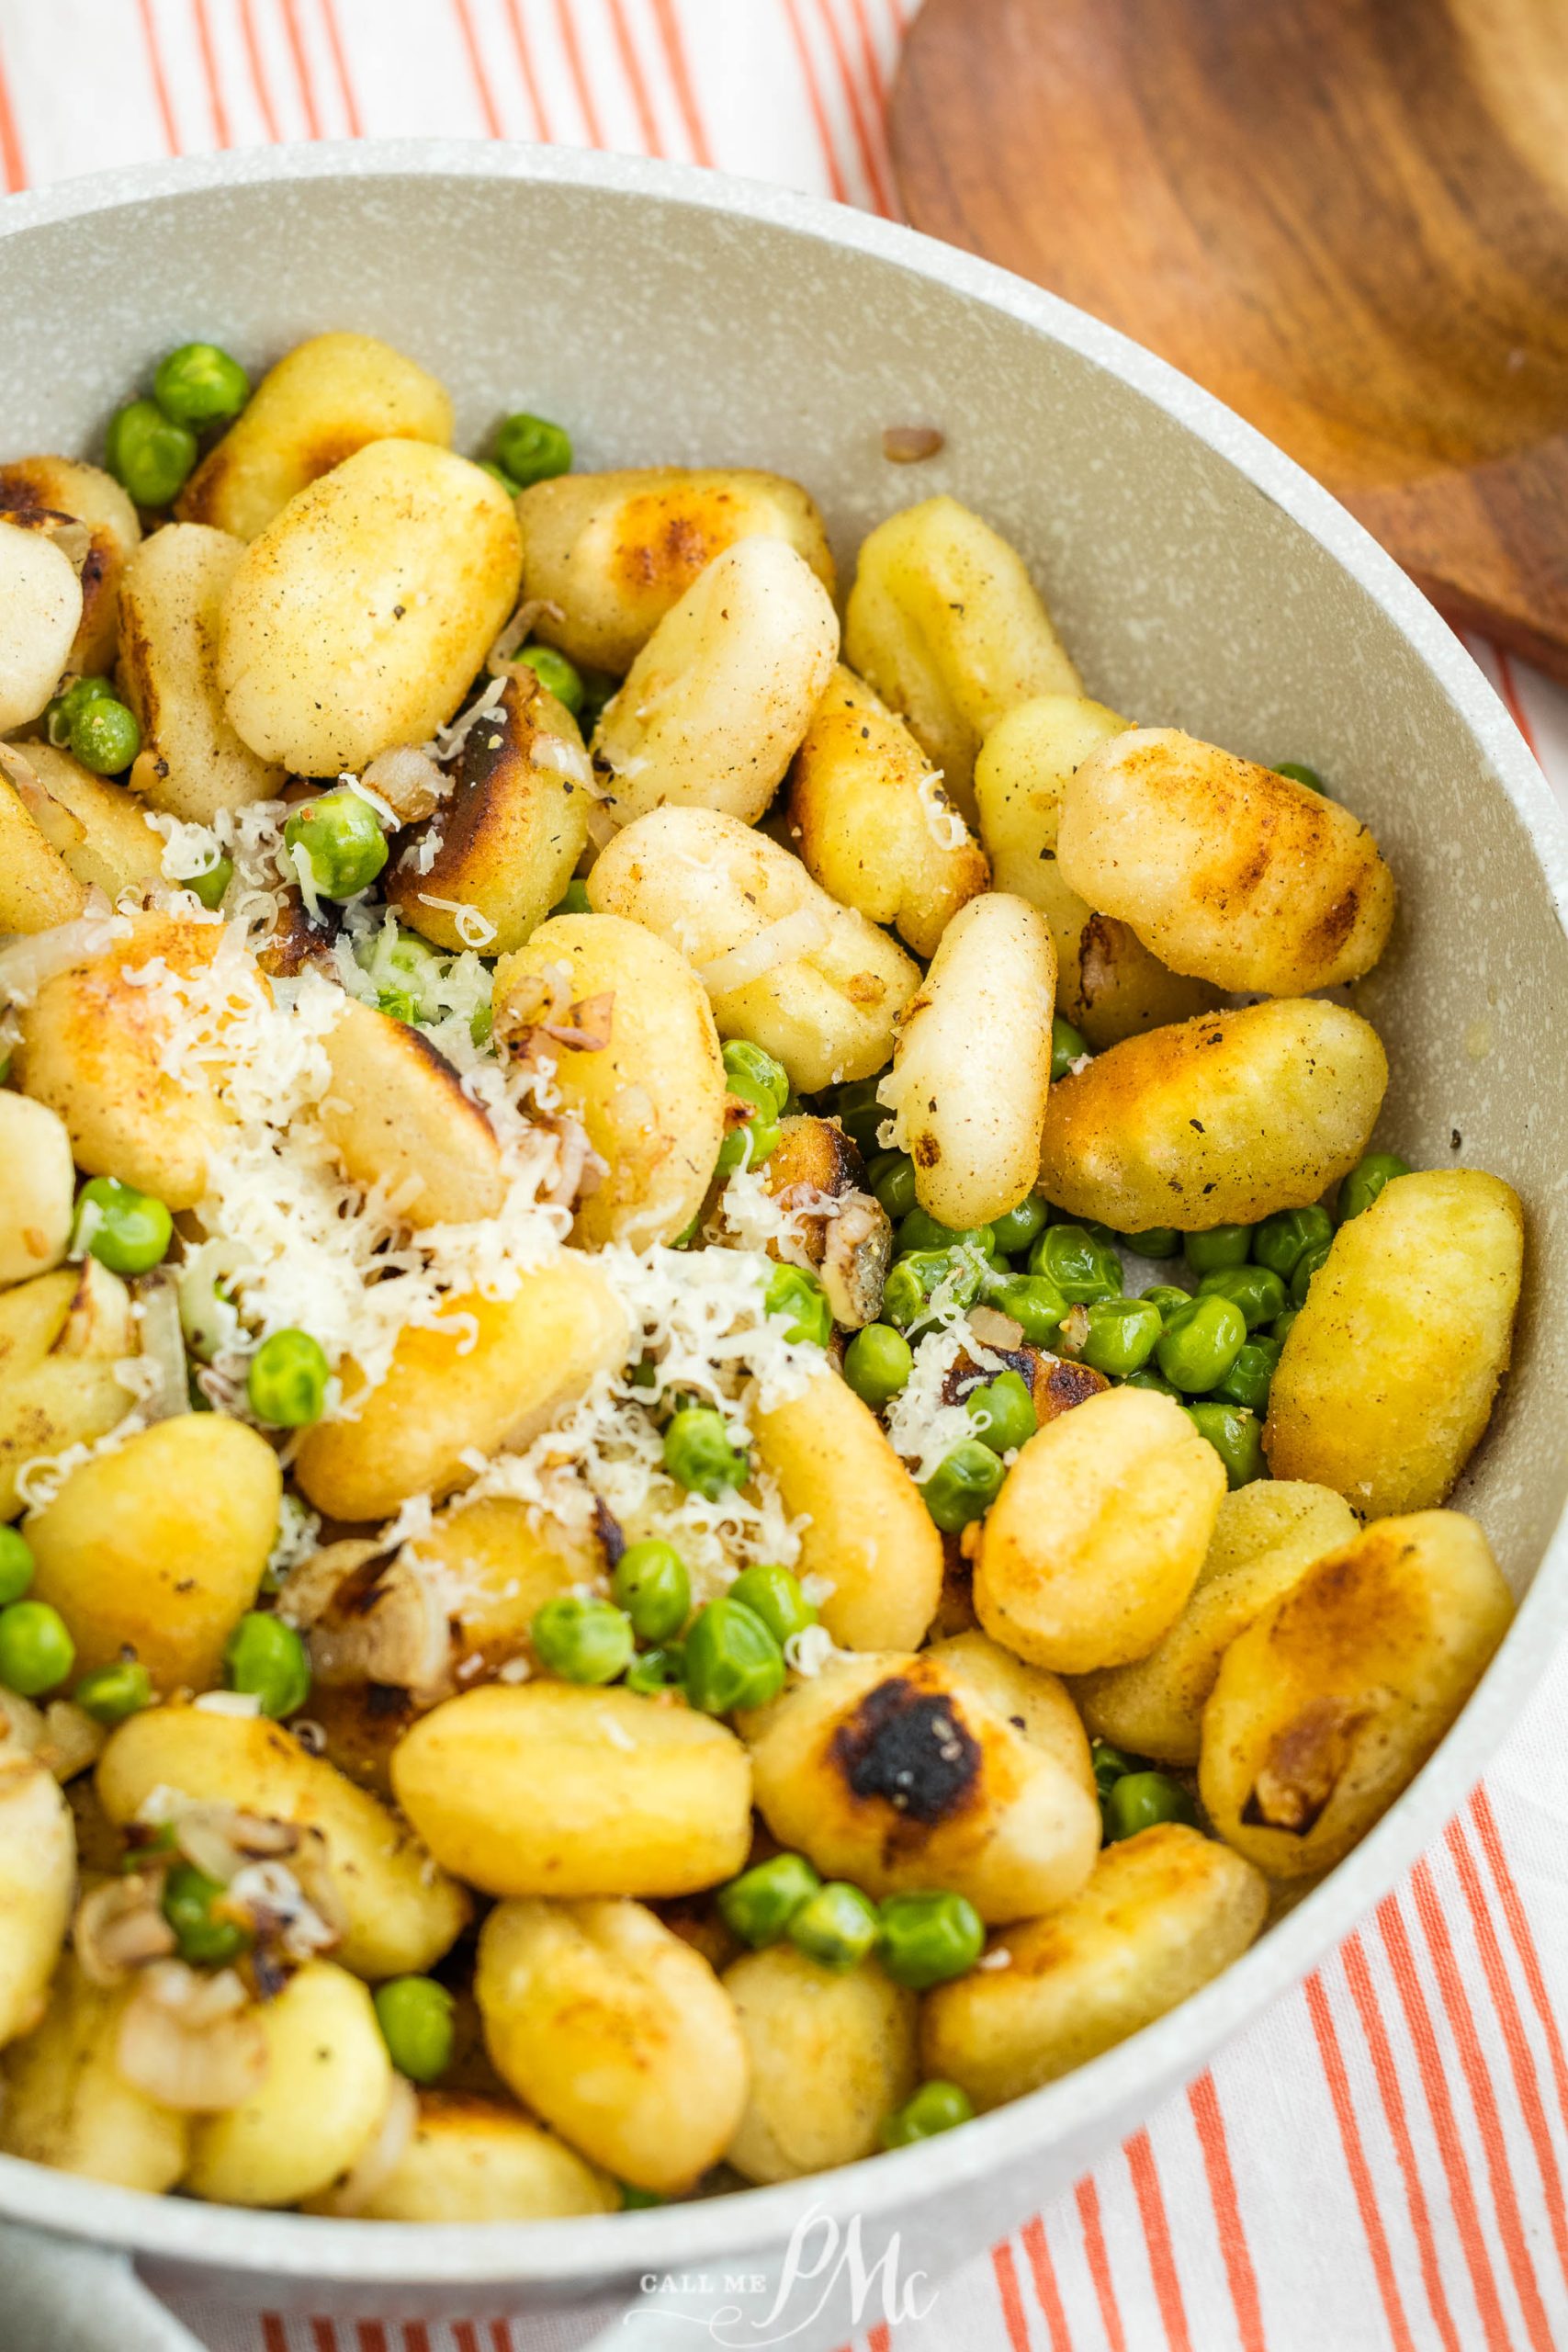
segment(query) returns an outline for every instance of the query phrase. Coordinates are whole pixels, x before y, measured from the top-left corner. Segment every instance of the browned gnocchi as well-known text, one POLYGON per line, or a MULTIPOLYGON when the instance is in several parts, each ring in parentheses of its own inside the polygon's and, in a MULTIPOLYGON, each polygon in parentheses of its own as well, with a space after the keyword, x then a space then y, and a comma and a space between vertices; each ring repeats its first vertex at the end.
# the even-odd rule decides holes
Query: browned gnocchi
POLYGON ((1295 997, 1359 978, 1379 959, 1393 922, 1393 879, 1366 826, 1314 788, 1171 729, 1133 729, 1096 747, 1076 770, 1063 797, 1056 856, 1063 879, 1091 905, 1127 922, 1143 944, 1174 970, 1225 989, 1295 997))
POLYGON ((1513 1613, 1507 1589, 1481 1528, 1461 1513, 1424 1511, 1380 1520, 1322 1557, 1225 1650, 1201 1720, 1200 1784, 1207 1808, 1225 1840, 1274 1878, 1314 1876, 1347 1853, 1427 1758, 1481 1676, 1513 1613))
POLYGON ((1427 1509, 1445 1501, 1488 1420, 1499 1382, 1507 1367, 1522 1273, 1524 1234, 1521 1204, 1510 1186, 1479 1170, 1452 1169, 1397 1176, 1362 1214, 1343 1226, 1290 1334, 1271 1397, 1265 1445, 1276 1477, 1308 1476, 1336 1490, 1357 1510, 1371 1517, 1427 1509))
POLYGON ((1123 1041, 1055 1088, 1047 1106, 1041 1146, 1040 1185, 1049 1199, 1124 1233, 1168 1224, 1184 1230, 1255 1221, 1284 1209, 1312 1203, 1353 1168, 1371 1138, 1388 1080, 1387 1057, 1371 1023, 1349 1009, 1318 999, 1296 999, 1209 1014, 1123 1041))
POLYGON ((716 558, 742 538, 760 536, 777 538, 803 558, 830 596, 835 587, 834 567, 821 517, 807 492, 782 477, 755 469, 658 467, 602 473, 569 473, 532 483, 517 502, 527 593, 544 602, 538 635, 575 662, 621 674, 629 669, 660 621, 716 558))

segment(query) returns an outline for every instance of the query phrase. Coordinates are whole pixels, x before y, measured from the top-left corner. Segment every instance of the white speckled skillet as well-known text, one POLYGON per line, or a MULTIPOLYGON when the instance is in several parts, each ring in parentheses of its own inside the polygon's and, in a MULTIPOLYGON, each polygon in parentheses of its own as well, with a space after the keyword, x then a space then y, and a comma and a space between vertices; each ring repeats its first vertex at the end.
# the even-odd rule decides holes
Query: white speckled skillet
POLYGON ((850 2333, 850 2279, 798 2291, 774 2322, 754 2290, 806 2214, 859 2220, 869 2260, 900 2230, 903 2262, 935 2277, 1057 2191, 1330 1949, 1438 1831, 1525 1702, 1568 1612, 1565 1467, 1568 1108, 1560 1021, 1568 995, 1568 831, 1506 716, 1455 638, 1364 532, 1303 473, 1184 378, 1079 312, 975 259, 858 214, 749 183, 570 150, 396 142, 239 154, 92 179, 0 205, 0 454, 96 448, 107 413, 166 347, 211 335, 259 368, 308 333, 346 325, 388 336, 453 387, 462 447, 518 404, 566 422, 583 464, 739 460, 798 475, 824 503, 841 556, 889 509, 947 488, 982 511, 1024 550, 1093 693, 1149 723, 1176 723, 1262 759, 1310 759, 1376 830, 1400 881, 1403 906, 1391 954, 1359 998, 1387 1040, 1394 1075, 1382 1137, 1419 1164, 1480 1164, 1512 1180, 1530 1211, 1529 1295, 1509 1390, 1461 1499, 1480 1512, 1524 1606, 1509 1639, 1438 1757, 1360 1849, 1227 1974, 1164 2021, 1064 2081, 947 2138, 818 2179, 659 2211, 554 2224, 412 2227, 245 2212, 133 2194, 0 2159, 0 2211, 17 2225, 0 2246, 6 2352, 148 2351, 188 2341, 143 2297, 124 2256, 187 2290, 270 2307, 395 2315, 536 2312, 637 2291, 648 2273, 685 2281, 603 2339, 650 2347, 705 2341, 701 2319, 733 2305, 717 2341, 828 2346, 850 2333), (913 422, 945 428, 942 456, 915 469, 884 462, 881 428, 913 422))

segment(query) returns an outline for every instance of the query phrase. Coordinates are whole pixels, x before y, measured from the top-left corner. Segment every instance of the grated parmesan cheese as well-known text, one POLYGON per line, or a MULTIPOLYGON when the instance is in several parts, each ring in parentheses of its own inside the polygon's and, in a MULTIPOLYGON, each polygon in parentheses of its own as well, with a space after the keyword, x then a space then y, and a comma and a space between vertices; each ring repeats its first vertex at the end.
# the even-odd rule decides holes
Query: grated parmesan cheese
POLYGON ((538 1521, 584 1545, 595 1537, 596 1500, 610 1511, 629 1541, 661 1535, 682 1550, 701 1600, 725 1589, 740 1566, 763 1560, 793 1566, 799 1556, 799 1524, 787 1514, 771 1472, 758 1467, 745 1487, 710 1499, 683 1488, 664 1470, 662 1435, 650 1408, 676 1394, 695 1395, 724 1410, 732 1443, 750 1446, 751 1408, 770 1409, 801 1392, 812 1377, 831 1377, 818 1349, 784 1339, 785 1322, 762 1311, 770 1261, 740 1250, 679 1251, 659 1246, 638 1254, 622 1245, 599 1251, 596 1260, 625 1305, 652 1371, 651 1387, 602 1374, 560 1421, 520 1453, 496 1455, 483 1466, 464 1501, 501 1495, 527 1504, 538 1521))
POLYGON ((486 1111, 500 1143, 507 1190, 497 1216, 470 1225, 434 1227, 409 1237, 385 1188, 362 1192, 345 1180, 319 1115, 331 1079, 324 1042, 346 999, 335 980, 310 967, 294 980, 265 981, 249 954, 244 920, 234 921, 210 967, 186 976, 156 958, 125 977, 144 989, 164 1036, 160 1066, 180 1083, 204 1078, 217 1091, 231 1118, 209 1154, 207 1193, 195 1214, 206 1235, 231 1246, 235 1268, 229 1281, 244 1322, 201 1375, 212 1401, 231 1411, 240 1408, 249 1355, 269 1331, 294 1327, 312 1331, 334 1364, 352 1356, 372 1386, 383 1378, 402 1329, 442 1325, 450 1294, 474 1290, 493 1297, 513 1296, 525 1274, 551 1257, 570 1229, 570 1211, 544 1201, 558 1172, 560 1147, 553 1134, 532 1124, 523 1107, 532 1077, 481 1052, 456 1015, 429 1033, 454 1058, 466 1091, 486 1111))
POLYGON ((1006 1363, 979 1341, 951 1295, 951 1277, 932 1295, 930 1305, 935 1324, 913 1346, 914 1365, 909 1379, 887 1407, 886 1424, 890 1442, 908 1464, 917 1484, 924 1484, 953 1447, 976 1434, 965 1404, 942 1402, 942 1389, 960 1355, 966 1355, 983 1371, 1001 1372, 1006 1363))
POLYGON ((496 937, 496 926, 472 903, 450 899, 421 891, 418 895, 421 903, 453 914, 458 934, 468 947, 478 950, 482 948, 496 937))

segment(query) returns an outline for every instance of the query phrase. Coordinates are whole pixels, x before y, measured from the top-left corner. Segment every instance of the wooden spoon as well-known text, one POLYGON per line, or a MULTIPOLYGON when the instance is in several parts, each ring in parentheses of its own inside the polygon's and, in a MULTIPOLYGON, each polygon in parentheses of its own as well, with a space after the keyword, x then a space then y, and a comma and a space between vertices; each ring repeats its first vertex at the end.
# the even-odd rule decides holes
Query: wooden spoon
POLYGON ((1158 351, 1220 395, 1318 475, 1368 526, 1451 619, 1483 630, 1568 679, 1568 6, 1561 0, 929 0, 908 40, 893 105, 893 155, 911 222, 1044 285, 1158 351))

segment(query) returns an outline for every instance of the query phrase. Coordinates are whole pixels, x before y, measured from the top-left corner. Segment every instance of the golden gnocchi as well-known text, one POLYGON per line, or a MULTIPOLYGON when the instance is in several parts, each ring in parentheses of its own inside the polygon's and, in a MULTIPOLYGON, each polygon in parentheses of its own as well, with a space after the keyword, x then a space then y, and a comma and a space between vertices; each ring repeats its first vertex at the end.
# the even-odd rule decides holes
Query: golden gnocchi
POLYGON ((756 536, 741 539, 715 558, 657 626, 600 721, 592 746, 614 812, 625 822, 666 804, 717 808, 750 824, 763 813, 802 739, 831 674, 839 646, 838 622, 829 597, 809 565, 783 539, 756 536))
POLYGON ((899 712, 942 775, 946 791, 966 818, 973 813, 975 756, 990 728, 1016 705, 1035 695, 1080 692, 1078 676, 1021 557, 988 524, 945 494, 891 516, 863 541, 846 609, 845 659, 893 710, 899 712))
POLYGON ((1178 1822, 1154 1826, 1105 1850, 1083 1891, 1057 1909, 1006 1931, 991 1948, 1008 1954, 1006 1964, 960 1979, 931 1995, 921 2018, 921 2062, 928 2075, 956 2083, 983 2112, 1082 2065, 1190 1996, 1246 1951, 1262 1927, 1268 1901, 1264 1880, 1245 1859, 1178 1822))
POLYGON ((570 1000, 582 1010, 577 1034, 555 1041, 553 1086, 578 1118, 605 1169, 604 1180, 579 1210, 575 1231, 585 1248, 617 1240, 637 1247, 675 1239, 701 1211, 723 1139, 727 1080, 708 995, 682 956, 644 926, 611 913, 559 916, 543 924, 525 948, 498 963, 494 985, 494 1016, 502 1036, 535 1037, 535 1050, 552 1050, 546 1017, 553 978, 564 968, 570 1000))
POLYGON ((1186 1230, 1252 1222, 1283 1209, 1310 1204, 1355 1165, 1370 1139, 1387 1086, 1387 1059, 1372 1025, 1347 1007, 1303 998, 1216 1012, 1128 1039, 1054 1086, 1046 1110, 1040 1158, 1039 1186, 1060 1207, 1128 1233, 1165 1225, 1186 1230))
POLYGON ((775 1838, 805 1853, 826 1876, 851 1879, 878 1895, 940 1885, 958 1892, 988 1921, 1026 1917, 1076 1893, 1091 1866, 1100 1834, 1097 1810, 1078 1777, 1018 1729, 936 1654, 874 1653, 848 1657, 776 1702, 749 1730, 759 1808, 775 1838))
POLYGON ((1046 924, 1027 903, 998 890, 973 900, 948 926, 917 995, 901 1013, 891 1076, 884 1080, 879 1098, 893 1110, 893 1142, 913 1158, 916 1201, 938 1223, 955 1229, 977 1227, 1013 1209, 1031 1191, 1039 1169, 1041 1135, 1050 1079, 1055 958, 1046 924))
POLYGON ((1146 1655, 1178 1618, 1197 1581, 1226 1487, 1220 1456, 1168 1397, 1124 1387, 1095 1396, 1030 1438, 984 1527, 975 1571, 975 1604, 981 1624, 996 1642, 1032 1664, 1066 1674, 1121 1665, 1146 1655))
POLYGON ((811 876, 838 901, 881 923, 891 923, 916 956, 931 957, 958 909, 987 888, 991 876, 985 855, 942 790, 941 779, 905 725, 842 663, 835 667, 792 764, 787 802, 788 831, 811 876))
POLYGON ((1063 797, 1057 850, 1061 876, 1087 902, 1128 923, 1144 944, 1176 971, 1227 989, 1295 997, 1359 978, 1379 959, 1393 922, 1393 879, 1369 831, 1349 811, 1306 785, 1172 729, 1130 730, 1095 748, 1075 771, 1063 797))
POLYGON ((589 2158, 619 2178, 660 2194, 680 2193, 729 2146, 744 2111, 749 2075, 747 2050, 734 2006, 705 1961, 639 1904, 627 1901, 547 1902, 518 1899, 497 1905, 481 1931, 476 1986, 488 2047, 498 2070, 516 2095, 589 2158))
POLYGON ((1512 1187, 1479 1170, 1450 1168, 1394 1178, 1364 1212, 1342 1226, 1286 1342, 1263 1439, 1275 1476, 1316 1478, 1369 1517, 1427 1510, 1445 1500, 1485 1427, 1509 1357, 1523 1265, 1523 1214, 1512 1187))
POLYGON ((802 1093, 875 1073, 888 1059, 897 1017, 917 991, 919 972, 911 958, 862 915, 833 901, 791 854, 730 815, 711 809, 659 808, 630 824, 602 852, 588 878, 588 899, 595 911, 620 914, 658 933, 688 957, 706 989, 721 1037, 749 1039, 777 1057, 802 1093))
POLYGON ((184 524, 211 526, 247 542, 258 537, 295 495, 368 444, 400 436, 444 447, 452 440, 452 401, 440 383, 414 362, 378 338, 337 331, 310 338, 282 357, 260 381, 243 413, 193 472, 179 497, 176 512, 184 524))
POLYGON ((527 594, 545 602, 538 635, 578 662, 624 675, 662 619, 712 561, 739 541, 754 536, 776 538, 802 557, 830 596, 835 589, 834 567, 820 514, 807 492, 784 478, 755 469, 660 467, 597 473, 569 473, 531 484, 517 502, 527 594))
POLYGON ((1378 1520, 1324 1556, 1227 1647, 1202 1716, 1199 1786, 1219 1835, 1273 1878, 1314 1876, 1341 1858, 1375 1822, 1426 1760, 1477 1682, 1513 1615, 1509 1593, 1482 1530, 1462 1513, 1432 1510, 1378 1520))
POLYGON ((422 743, 453 715, 516 601, 522 562, 514 516, 503 489, 479 469, 426 440, 374 439, 295 495, 243 551, 222 594, 216 675, 227 716, 237 735, 257 758, 310 776, 360 770, 382 751, 422 743))

